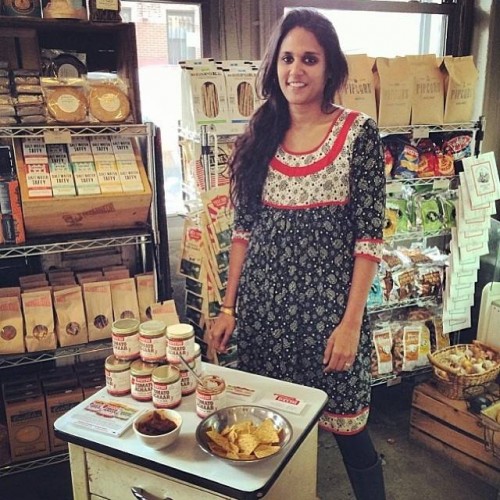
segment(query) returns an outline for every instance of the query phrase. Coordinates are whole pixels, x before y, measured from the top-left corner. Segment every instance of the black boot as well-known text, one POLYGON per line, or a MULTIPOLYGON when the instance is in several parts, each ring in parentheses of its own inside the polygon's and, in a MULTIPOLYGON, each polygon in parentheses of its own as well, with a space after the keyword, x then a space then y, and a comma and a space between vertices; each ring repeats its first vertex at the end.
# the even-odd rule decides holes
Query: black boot
POLYGON ((349 478, 357 500, 386 500, 385 490, 381 459, 379 457, 376 463, 371 467, 364 469, 356 469, 346 464, 346 467, 349 478))

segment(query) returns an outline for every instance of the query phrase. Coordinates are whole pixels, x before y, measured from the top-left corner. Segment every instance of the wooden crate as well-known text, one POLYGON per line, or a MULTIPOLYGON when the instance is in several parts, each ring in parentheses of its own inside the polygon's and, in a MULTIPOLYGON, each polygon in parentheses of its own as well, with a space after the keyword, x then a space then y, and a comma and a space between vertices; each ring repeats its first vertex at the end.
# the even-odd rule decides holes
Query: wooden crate
POLYGON ((458 467, 470 473, 495 487, 500 489, 500 460, 485 448, 484 431, 480 417, 468 411, 467 405, 465 401, 449 399, 440 393, 434 386, 432 382, 427 382, 416 386, 413 395, 410 422, 410 439, 449 459, 458 467))
POLYGON ((136 158, 144 188, 143 192, 129 192, 106 194, 42 198, 29 198, 26 180, 26 168, 23 158, 21 140, 15 140, 14 147, 16 165, 19 181, 24 223, 27 237, 32 237, 62 234, 86 233, 99 231, 129 229, 140 227, 147 223, 148 219, 152 196, 151 187, 140 154, 136 148, 136 158))

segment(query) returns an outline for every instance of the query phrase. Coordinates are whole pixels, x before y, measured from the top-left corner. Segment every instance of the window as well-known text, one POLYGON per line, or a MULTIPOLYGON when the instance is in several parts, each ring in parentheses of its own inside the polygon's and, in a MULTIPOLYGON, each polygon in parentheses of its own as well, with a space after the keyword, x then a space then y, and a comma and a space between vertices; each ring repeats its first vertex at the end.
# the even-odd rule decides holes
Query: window
POLYGON ((178 143, 178 125, 181 115, 181 74, 178 62, 184 59, 201 58, 200 4, 180 3, 147 2, 123 0, 121 9, 128 21, 135 23, 136 29, 141 105, 143 120, 152 122, 160 128, 162 140, 162 155, 165 183, 166 210, 168 215, 184 211, 182 196, 182 171, 178 143))
POLYGON ((343 50, 347 53, 366 53, 372 56, 393 57, 399 55, 433 53, 437 55, 446 55, 461 56, 470 54, 473 24, 474 3, 469 0, 423 0, 419 1, 405 0, 396 1, 376 0, 322 0, 308 1, 276 0, 277 9, 276 14, 278 18, 287 9, 305 6, 317 8, 331 19, 338 32, 343 50))
MULTIPOLYGON (((414 54, 426 54, 431 53, 440 56, 445 55, 445 38, 447 26, 447 19, 445 15, 413 12, 408 12, 403 15, 399 12, 366 11, 329 8, 318 8, 318 10, 327 16, 332 22, 336 29, 343 51, 348 54, 359 54, 364 53, 374 57, 393 57, 414 54)), ((285 11, 291 9, 285 7, 285 11)))

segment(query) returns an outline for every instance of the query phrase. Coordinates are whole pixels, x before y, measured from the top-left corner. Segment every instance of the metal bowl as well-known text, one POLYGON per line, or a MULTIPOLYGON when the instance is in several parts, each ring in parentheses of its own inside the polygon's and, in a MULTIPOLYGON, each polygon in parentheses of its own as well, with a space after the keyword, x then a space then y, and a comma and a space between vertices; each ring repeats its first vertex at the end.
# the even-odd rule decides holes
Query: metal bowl
POLYGON ((196 431, 196 438, 198 443, 202 450, 211 455, 232 464, 238 465, 258 463, 271 458, 282 452, 291 440, 293 433, 292 427, 289 421, 279 413, 271 409, 257 406, 247 405, 240 405, 223 408, 217 411, 207 417, 198 424, 196 431), (279 440, 280 451, 272 455, 266 457, 251 459, 236 459, 223 456, 213 452, 208 445, 210 441, 206 433, 208 430, 214 430, 221 433, 223 429, 234 424, 249 420, 257 426, 261 424, 267 418, 272 420, 276 429, 280 429, 278 434, 279 440))

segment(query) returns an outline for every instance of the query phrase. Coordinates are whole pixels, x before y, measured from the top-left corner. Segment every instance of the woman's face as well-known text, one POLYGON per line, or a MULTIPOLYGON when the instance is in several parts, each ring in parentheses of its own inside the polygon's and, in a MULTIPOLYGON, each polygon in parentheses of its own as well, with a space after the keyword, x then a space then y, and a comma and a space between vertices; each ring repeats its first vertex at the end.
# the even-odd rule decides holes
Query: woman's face
POLYGON ((277 59, 277 71, 279 84, 282 92, 291 106, 306 106, 317 105, 321 106, 326 78, 326 67, 325 54, 323 49, 312 32, 300 27, 295 27, 283 39, 277 59))

